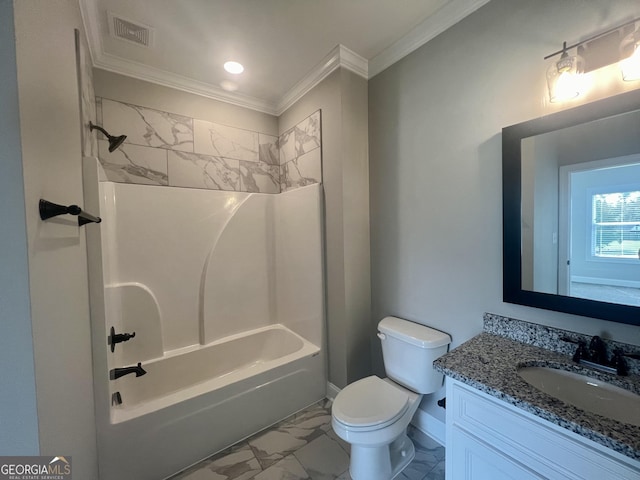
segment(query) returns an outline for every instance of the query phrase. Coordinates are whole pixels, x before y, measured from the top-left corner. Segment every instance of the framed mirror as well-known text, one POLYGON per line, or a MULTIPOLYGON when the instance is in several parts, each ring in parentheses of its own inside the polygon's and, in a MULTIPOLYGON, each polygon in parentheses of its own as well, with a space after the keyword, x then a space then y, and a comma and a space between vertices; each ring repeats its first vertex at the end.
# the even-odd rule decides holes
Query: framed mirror
POLYGON ((502 132, 503 160, 503 301, 512 303, 635 325, 640 325, 640 89, 504 128, 502 132))

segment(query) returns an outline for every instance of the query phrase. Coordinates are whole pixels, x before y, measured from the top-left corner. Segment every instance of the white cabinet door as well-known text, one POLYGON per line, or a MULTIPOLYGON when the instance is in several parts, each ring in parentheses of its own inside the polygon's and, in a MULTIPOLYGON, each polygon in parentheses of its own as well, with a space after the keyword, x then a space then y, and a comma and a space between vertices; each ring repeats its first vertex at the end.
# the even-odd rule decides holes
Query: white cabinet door
POLYGON ((541 479, 562 480, 640 480, 640 462, 625 456, 460 382, 447 378, 447 407, 446 472, 447 480, 541 479))
MULTIPOLYGON (((446 473, 446 480, 540 480, 545 479, 519 462, 465 431, 455 427, 449 433, 452 437, 452 442, 455 446, 451 453, 451 458, 447 458, 446 473)), ((447 455, 449 455, 449 447, 447 447, 447 455)))

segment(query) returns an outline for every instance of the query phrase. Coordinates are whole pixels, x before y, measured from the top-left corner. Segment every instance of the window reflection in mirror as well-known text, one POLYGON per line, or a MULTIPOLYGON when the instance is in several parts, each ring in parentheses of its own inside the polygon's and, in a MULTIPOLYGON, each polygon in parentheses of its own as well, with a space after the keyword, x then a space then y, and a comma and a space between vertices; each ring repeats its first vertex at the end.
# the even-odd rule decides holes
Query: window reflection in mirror
POLYGON ((640 154, 633 152, 640 152, 640 112, 633 112, 522 139, 522 289, 623 304, 640 306, 640 260, 637 253, 640 248, 640 154))
POLYGON ((640 325, 640 90, 503 128, 503 275, 504 300, 508 302, 640 325))
POLYGON ((614 163, 606 160, 602 162, 590 162, 588 169, 561 168, 560 198, 567 198, 568 202, 559 204, 559 209, 566 209, 568 221, 566 225, 560 225, 560 264, 565 263, 565 275, 560 275, 559 293, 577 297, 630 305, 640 306, 640 261, 637 254, 640 244, 640 162, 640 155, 613 159, 620 162, 619 166, 601 167, 597 163, 614 163))

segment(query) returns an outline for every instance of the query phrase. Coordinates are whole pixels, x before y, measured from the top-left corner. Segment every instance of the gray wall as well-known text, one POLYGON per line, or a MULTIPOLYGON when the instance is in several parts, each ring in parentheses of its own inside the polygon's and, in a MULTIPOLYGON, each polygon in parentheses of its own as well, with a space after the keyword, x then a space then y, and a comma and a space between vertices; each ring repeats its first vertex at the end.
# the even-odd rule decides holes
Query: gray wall
POLYGON ((38 420, 36 408, 33 348, 30 307, 24 198, 18 94, 12 0, 0 0, 0 86, 0 146, 0 203, 5 206, 0 210, 0 264, 0 323, 3 329, 0 338, 0 363, 3 367, 3 386, 0 390, 0 422, 2 433, 0 437, 0 455, 37 455, 39 451, 38 420))
POLYGON ((285 112, 279 118, 280 133, 285 131, 317 109, 322 109, 323 165, 323 185, 325 197, 325 214, 326 312, 328 331, 329 365, 329 381, 340 388, 371 373, 370 351, 371 325, 370 301, 369 202, 367 127, 367 81, 345 69, 340 68, 327 77, 285 112))
POLYGON ((278 124, 277 117, 230 104, 125 76, 99 69, 93 69, 95 96, 160 110, 199 119, 277 136, 278 132, 278 124))
MULTIPOLYGON (((80 106, 77 81, 74 28, 83 31, 78 3, 74 0, 15 0, 14 5, 18 90, 28 256, 40 450, 41 455, 69 455, 73 457, 73 478, 98 479, 94 413, 85 230, 71 220, 40 221, 37 202, 42 198, 62 204, 82 204, 82 197, 80 106)), ((4 370, 14 368, 12 360, 4 370)))
MULTIPOLYGON (((393 314, 427 324, 452 334, 454 347, 482 331, 482 312, 491 312, 590 334, 601 334, 640 345, 640 328, 636 327, 502 303, 501 132, 501 128, 611 93, 596 89, 578 102, 564 105, 547 104, 544 56, 557 50, 565 40, 571 43, 640 15, 640 4, 635 0, 588 1, 584 0, 494 0, 369 81, 369 127, 371 218, 372 321, 393 314)), ((434 407, 435 394, 422 407, 443 419, 443 410, 434 407)), ((381 372, 381 357, 374 341, 374 367, 381 372)))

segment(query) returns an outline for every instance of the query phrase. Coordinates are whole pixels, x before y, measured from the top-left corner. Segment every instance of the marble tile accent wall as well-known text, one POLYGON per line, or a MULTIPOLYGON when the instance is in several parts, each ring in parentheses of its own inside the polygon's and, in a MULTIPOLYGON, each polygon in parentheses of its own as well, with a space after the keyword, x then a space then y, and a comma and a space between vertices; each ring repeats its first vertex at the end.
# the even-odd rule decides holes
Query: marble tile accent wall
POLYGON ((278 137, 273 136, 264 134, 259 134, 259 162, 266 163, 270 165, 279 165, 279 158, 278 137))
POLYGON ((280 135, 279 143, 280 182, 282 191, 289 190, 311 184, 322 183, 321 111, 318 110, 289 130, 280 135))
POLYGON ((82 126, 81 132, 82 152, 82 156, 97 156, 98 148, 95 135, 90 134, 89 123, 96 121, 96 105, 94 101, 95 95, 93 85, 93 67, 85 38, 76 30, 76 50, 79 88, 80 111, 82 126))
POLYGON ((322 178, 321 155, 321 148, 316 149, 297 157, 281 166, 281 176, 280 180, 282 192, 314 183, 320 183, 322 178))
POLYGON ((319 110, 279 137, 184 116, 145 107, 97 97, 95 107, 97 122, 113 135, 127 134, 126 142, 115 152, 108 152, 108 144, 102 134, 98 134, 98 155, 102 166, 101 180, 125 183, 265 193, 276 193, 322 181, 321 152, 321 114, 319 110))
POLYGON ((113 135, 119 135, 123 133, 127 135, 126 143, 156 148, 194 152, 194 137, 193 120, 188 117, 102 98, 102 105, 103 127, 113 135))
MULTIPOLYGON (((108 180, 121 183, 132 183, 152 185, 168 185, 167 152, 160 149, 148 148, 131 144, 123 144, 119 149, 101 158, 102 171, 100 180, 108 180)), ((104 140, 98 140, 98 148, 100 152, 108 152, 108 142, 104 140)))
POLYGON ((210 155, 254 162, 258 162, 258 133, 199 120, 194 120, 194 127, 195 149, 194 151, 210 155))
POLYGON ((193 153, 168 151, 168 158, 169 186, 236 191, 240 191, 239 184, 239 160, 193 153))

